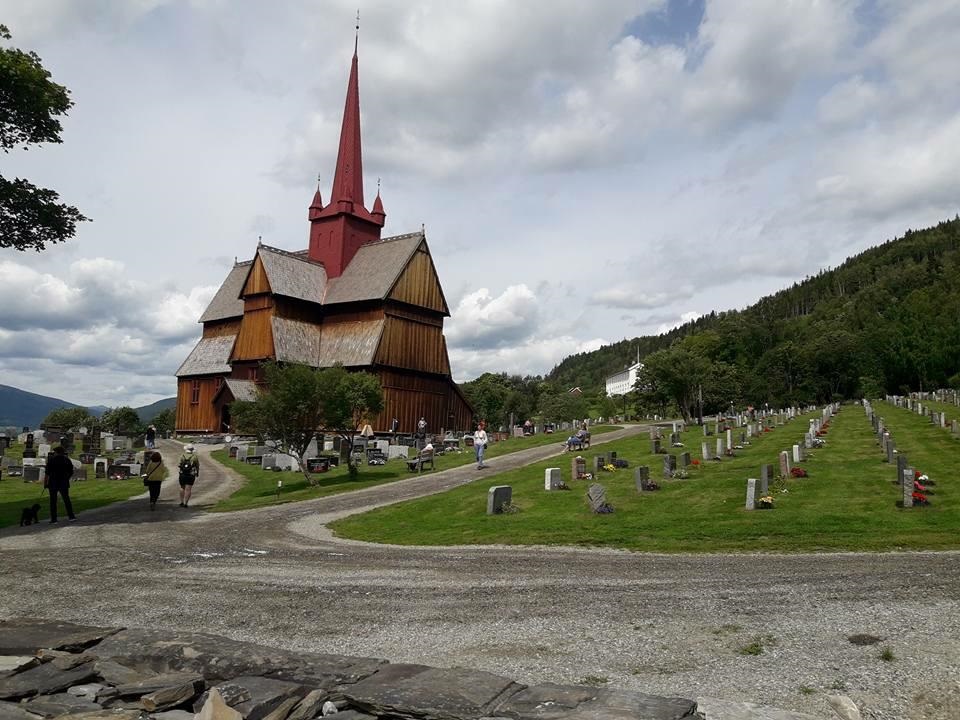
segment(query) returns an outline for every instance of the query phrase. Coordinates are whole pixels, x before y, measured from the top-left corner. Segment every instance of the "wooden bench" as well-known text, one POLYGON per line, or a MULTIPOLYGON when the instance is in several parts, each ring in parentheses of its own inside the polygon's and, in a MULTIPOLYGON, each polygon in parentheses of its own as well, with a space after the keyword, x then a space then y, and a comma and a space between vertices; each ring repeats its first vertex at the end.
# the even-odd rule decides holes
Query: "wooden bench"
POLYGON ((415 457, 407 459, 406 461, 408 468, 411 472, 422 472, 425 466, 429 465, 430 470, 434 470, 434 453, 432 449, 430 450, 420 450, 415 457))
POLYGON ((573 436, 564 443, 567 450, 578 450, 589 449, 591 436, 589 432, 584 435, 584 437, 580 438, 573 436))

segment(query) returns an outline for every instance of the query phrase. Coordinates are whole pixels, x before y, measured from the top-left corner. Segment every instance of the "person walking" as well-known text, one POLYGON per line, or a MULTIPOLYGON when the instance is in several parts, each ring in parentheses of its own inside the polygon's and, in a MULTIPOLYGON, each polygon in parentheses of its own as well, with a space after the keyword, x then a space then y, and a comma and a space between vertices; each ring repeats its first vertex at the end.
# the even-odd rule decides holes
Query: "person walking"
POLYGON ((199 473, 199 461, 195 451, 195 447, 191 444, 187 444, 184 448, 184 452, 178 463, 180 491, 180 507, 188 507, 192 492, 192 488, 199 473))
POLYGON ((148 487, 150 506, 151 511, 155 510, 156 504, 160 494, 162 481, 161 475, 159 471, 162 465, 162 457, 159 452, 155 451, 149 454, 148 462, 143 469, 142 476, 144 485, 148 487))
POLYGON ((477 470, 488 467, 484 463, 484 454, 488 441, 488 436, 485 429, 486 425, 485 421, 481 420, 478 424, 477 430, 474 433, 474 444, 477 462, 477 470))
POLYGON ((67 456, 63 446, 56 446, 53 451, 53 456, 49 458, 45 466, 45 475, 46 483, 49 493, 50 517, 49 523, 57 523, 57 494, 62 497, 66 512, 70 521, 75 521, 76 519, 69 494, 70 480, 74 471, 74 466, 67 456))
POLYGON ((154 425, 150 425, 147 429, 145 435, 145 445, 147 449, 154 449, 155 447, 156 429, 154 425))

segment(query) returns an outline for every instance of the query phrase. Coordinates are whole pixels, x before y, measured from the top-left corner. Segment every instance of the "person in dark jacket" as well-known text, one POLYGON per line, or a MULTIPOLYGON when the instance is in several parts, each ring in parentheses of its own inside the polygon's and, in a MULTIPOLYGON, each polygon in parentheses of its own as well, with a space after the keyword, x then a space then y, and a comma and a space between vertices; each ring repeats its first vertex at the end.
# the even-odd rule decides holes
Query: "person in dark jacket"
POLYGON ((76 520, 69 494, 70 480, 74 471, 74 467, 62 446, 58 446, 53 450, 53 455, 47 462, 45 468, 45 476, 50 498, 50 523, 57 523, 57 494, 61 496, 70 521, 76 520))
POLYGON ((154 510, 161 491, 162 480, 163 480, 160 470, 163 464, 161 454, 155 450, 146 457, 146 463, 142 470, 142 477, 144 485, 148 487, 150 506, 151 511, 154 510))

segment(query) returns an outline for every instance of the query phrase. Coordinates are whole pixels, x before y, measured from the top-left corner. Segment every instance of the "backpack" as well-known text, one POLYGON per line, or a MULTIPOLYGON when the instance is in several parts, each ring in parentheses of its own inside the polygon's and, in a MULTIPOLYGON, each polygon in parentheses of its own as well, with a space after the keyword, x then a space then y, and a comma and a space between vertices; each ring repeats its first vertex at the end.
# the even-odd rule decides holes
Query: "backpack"
POLYGON ((189 479, 193 477, 193 463, 191 459, 187 457, 182 457, 179 463, 179 476, 184 479, 189 479))

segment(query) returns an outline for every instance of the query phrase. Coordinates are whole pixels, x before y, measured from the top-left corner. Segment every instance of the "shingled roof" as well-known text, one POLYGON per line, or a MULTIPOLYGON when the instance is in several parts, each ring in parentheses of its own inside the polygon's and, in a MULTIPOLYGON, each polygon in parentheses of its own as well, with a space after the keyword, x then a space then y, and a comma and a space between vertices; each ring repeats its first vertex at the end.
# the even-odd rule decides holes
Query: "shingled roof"
POLYGON ((213 374, 228 373, 232 370, 229 361, 231 352, 237 335, 226 335, 215 337, 201 338, 176 373, 177 377, 213 374))
POLYGON ((321 336, 321 326, 317 324, 289 319, 275 316, 271 318, 276 360, 280 362, 294 362, 316 367, 318 360, 321 336))
POLYGON ((258 251, 273 294, 319 303, 323 303, 323 297, 327 284, 327 274, 322 264, 311 260, 299 253, 294 253, 267 246, 259 246, 258 251))
POLYGON ((341 276, 330 280, 323 304, 345 303, 367 300, 380 300, 386 298, 413 254, 424 239, 422 231, 405 235, 397 236, 362 245, 341 276))
POLYGON ((371 320, 324 324, 321 330, 319 354, 317 367, 330 367, 339 362, 346 367, 368 366, 373 364, 385 321, 381 319, 371 320))
POLYGON ((253 261, 244 261, 235 264, 199 320, 201 323, 243 316, 244 304, 240 294, 245 280, 253 261))

